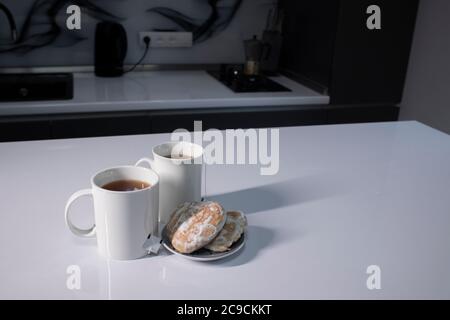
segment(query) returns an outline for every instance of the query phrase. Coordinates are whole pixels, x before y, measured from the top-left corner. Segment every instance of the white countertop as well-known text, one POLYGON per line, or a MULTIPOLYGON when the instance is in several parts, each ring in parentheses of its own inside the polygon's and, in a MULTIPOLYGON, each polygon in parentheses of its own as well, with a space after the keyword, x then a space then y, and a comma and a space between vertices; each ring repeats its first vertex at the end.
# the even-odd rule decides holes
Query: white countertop
MULTIPOLYGON (((369 299, 386 298, 450 298, 450 136, 416 122, 386 123, 280 128, 280 173, 275 176, 260 176, 258 166, 207 166, 208 194, 221 201, 226 207, 244 210, 248 216, 248 242, 241 253, 224 261, 209 263, 192 262, 164 252, 159 255, 128 262, 106 261, 97 255, 94 239, 80 239, 72 235, 64 225, 63 211, 66 200, 76 190, 88 187, 90 176, 101 168, 132 163, 137 159, 150 154, 151 146, 169 139, 167 134, 12 143, 0 143, 0 298, 36 298, 87 299, 95 298, 190 299, 206 298, 210 299, 347 298, 369 299), (81 291, 68 290, 66 268, 77 264, 81 269, 81 291), (381 267, 381 290, 368 290, 366 269, 370 264, 381 267)), ((92 203, 87 199, 74 206, 73 216, 87 225, 92 218, 92 203)))
POLYGON ((27 102, 0 102, 0 116, 36 114, 89 112, 146 110, 221 107, 277 106, 282 105, 321 105, 329 103, 329 97, 318 93, 294 81, 282 76, 271 78, 293 91, 291 92, 265 93, 235 93, 204 71, 152 71, 150 72, 137 72, 126 74, 122 77, 114 78, 100 78, 91 73, 84 73, 74 74, 74 100, 27 102))

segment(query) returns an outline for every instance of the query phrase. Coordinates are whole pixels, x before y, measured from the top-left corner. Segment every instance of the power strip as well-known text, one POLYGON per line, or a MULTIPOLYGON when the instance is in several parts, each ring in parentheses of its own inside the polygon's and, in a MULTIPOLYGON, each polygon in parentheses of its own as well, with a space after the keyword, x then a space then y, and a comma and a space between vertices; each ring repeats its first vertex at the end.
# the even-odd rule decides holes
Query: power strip
POLYGON ((147 36, 151 38, 150 47, 155 48, 168 48, 193 47, 193 36, 191 32, 168 32, 140 32, 139 35, 140 45, 145 46, 144 40, 143 39, 147 36))

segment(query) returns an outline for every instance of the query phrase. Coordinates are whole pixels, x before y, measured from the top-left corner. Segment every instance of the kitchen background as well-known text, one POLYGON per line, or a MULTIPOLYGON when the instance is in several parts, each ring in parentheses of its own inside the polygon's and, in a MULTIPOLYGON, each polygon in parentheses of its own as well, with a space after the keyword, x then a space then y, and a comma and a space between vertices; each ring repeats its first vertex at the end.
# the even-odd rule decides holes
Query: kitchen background
MULTIPOLYGON (((59 12, 56 19, 58 25, 63 27, 63 32, 54 43, 27 53, 16 52, 12 53, 0 53, 0 67, 9 67, 83 65, 93 65, 94 51, 95 26, 98 20, 86 14, 86 9, 83 9, 81 31, 69 31, 64 27, 68 16, 64 11, 68 4, 81 3, 92 3, 124 20, 116 20, 123 24, 127 32, 128 40, 128 53, 124 64, 135 64, 143 54, 144 49, 139 43, 139 32, 157 29, 181 29, 168 19, 155 12, 146 12, 150 9, 160 7, 173 9, 193 18, 200 23, 208 18, 211 11, 207 0, 99 0, 63 1, 67 3, 59 12), (76 42, 75 37, 87 39, 76 42)), ((234 5, 240 2, 239 8, 227 27, 207 40, 198 42, 191 48, 180 48, 170 49, 152 48, 143 63, 155 64, 198 64, 221 63, 242 63, 245 59, 244 55, 243 40, 250 38, 256 33, 260 37, 265 25, 267 15, 277 0, 225 0, 218 3, 220 16, 224 20, 231 15, 234 5)), ((57 2, 61 0, 4 0, 3 2, 12 12, 16 20, 18 31, 21 32, 24 22, 34 3, 38 2, 57 2)), ((40 15, 33 18, 35 24, 33 32, 49 31, 48 18, 44 15, 40 15)), ((10 35, 7 21, 3 14, 0 17, 0 39, 8 39, 10 35)))
MULTIPOLYGON (((399 120, 418 120, 450 134, 450 109, 449 100, 450 66, 448 59, 450 52, 450 38, 448 37, 450 9, 450 0, 421 0, 419 7, 406 79, 399 116, 399 120)), ((152 48, 143 62, 147 64, 177 64, 240 63, 244 62, 244 50, 242 40, 250 38, 254 34, 260 35, 265 27, 268 14, 277 0, 242 0, 240 7, 228 26, 208 40, 195 44, 193 48, 170 49, 152 48)), ((70 3, 93 3, 113 14, 124 18, 120 21, 125 27, 128 34, 128 52, 125 63, 131 65, 137 62, 145 50, 139 45, 138 36, 139 31, 149 31, 156 28, 176 28, 175 24, 154 12, 146 12, 152 8, 161 7, 172 8, 201 22, 206 20, 210 12, 207 0, 19 0, 0 0, 4 4, 10 8, 16 20, 19 31, 22 31, 26 17, 34 3, 65 2, 64 8, 70 3)), ((49 46, 26 53, 0 53, 0 68, 11 67, 66 66, 93 65, 95 24, 99 21, 83 13, 82 20, 82 31, 67 32, 49 46), (76 43, 67 35, 74 35, 87 39, 76 43)), ((301 19, 292 18, 302 27, 301 36, 293 46, 301 49, 318 46, 318 50, 307 50, 307 55, 298 55, 294 52, 295 60, 289 63, 302 66, 304 71, 310 71, 311 66, 316 67, 313 61, 326 59, 314 59, 335 50, 323 50, 323 37, 315 37, 309 35, 323 31, 326 20, 323 16, 329 14, 334 15, 329 3, 339 3, 344 6, 345 1, 320 1, 294 0, 316 10, 301 10, 301 19)), ((381 53, 375 52, 371 59, 379 59, 381 65, 391 58, 394 62, 385 69, 395 71, 398 62, 405 60, 403 56, 395 61, 396 51, 385 41, 392 32, 386 32, 379 38, 365 33, 361 36, 351 17, 358 11, 364 18, 365 10, 357 9, 351 15, 344 18, 341 23, 349 26, 341 36, 339 44, 344 53, 341 57, 354 56, 342 62, 342 74, 349 74, 349 67, 356 65, 359 60, 365 68, 369 68, 370 52, 366 52, 367 43, 359 44, 358 40, 372 37, 381 53), (386 45, 390 49, 382 49, 386 45)), ((362 92, 359 100, 366 97, 366 92, 360 88, 375 92, 373 99, 379 90, 388 87, 385 82, 366 84, 369 79, 360 79, 353 75, 344 81, 334 72, 336 79, 335 84, 343 84, 343 88, 350 88, 350 93, 338 104, 347 103, 357 92, 362 92), (362 85, 357 91, 352 88, 359 83, 362 85)), ((0 12, 0 44, 9 40, 10 34, 7 20, 4 14, 0 12)), ((223 0, 219 2, 222 17, 230 13, 230 8, 239 0, 223 0)), ((404 24, 404 17, 396 15, 385 30, 404 24)), ((390 6, 396 7, 388 1, 361 1, 363 7, 376 2, 385 9, 390 6)), ((67 15, 63 9, 57 16, 58 25, 64 26, 67 15)), ((35 17, 40 26, 33 30, 42 30, 46 28, 42 23, 46 21, 45 15, 35 17)), ((341 13, 358 8, 356 2, 343 9, 341 13)), ((384 70, 378 67, 370 71, 380 75, 384 70)), ((383 14, 383 23, 386 27, 387 14, 383 14)), ((366 120, 364 111, 361 121, 366 120)), ((391 40, 399 40, 394 35, 391 40)), ((369 72, 364 68, 364 75, 369 72)), ((328 76, 333 73, 325 72, 328 76)), ((0 50, 5 47, 0 45, 0 50)))

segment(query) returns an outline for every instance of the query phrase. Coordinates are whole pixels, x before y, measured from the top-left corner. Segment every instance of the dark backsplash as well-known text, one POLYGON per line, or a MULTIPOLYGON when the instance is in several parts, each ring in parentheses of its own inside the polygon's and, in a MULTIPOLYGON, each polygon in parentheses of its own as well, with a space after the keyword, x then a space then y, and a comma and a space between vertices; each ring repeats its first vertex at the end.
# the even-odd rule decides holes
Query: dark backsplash
MULTIPOLYGON (((259 0, 245 0, 226 29, 219 32, 212 37, 203 41, 199 41, 193 48, 167 49, 152 49, 144 63, 161 64, 233 63, 243 62, 244 58, 242 40, 249 38, 254 34, 261 35, 270 6, 271 1, 259 0)), ((198 18, 199 24, 208 18, 211 11, 206 0, 202 2, 197 0, 150 0, 146 1, 136 0, 89 0, 95 5, 119 17, 124 18, 121 22, 127 30, 128 36, 128 53, 125 63, 132 64, 142 55, 142 48, 138 41, 138 31, 149 31, 156 28, 179 29, 175 23, 155 12, 145 12, 149 9, 157 7, 165 7, 177 10, 193 18, 198 18)), ((27 53, 18 52, 8 53, 0 53, 0 67, 60 66, 69 65, 93 65, 94 34, 95 26, 98 21, 96 18, 83 13, 82 18, 82 29, 78 31, 65 31, 58 38, 49 45, 43 48, 39 48, 27 53)), ((6 0, 2 1, 13 13, 20 33, 25 23, 27 15, 35 0, 6 0)), ((0 18, 0 39, 7 39, 9 35, 7 19, 1 13, 0 18)), ((64 8, 57 16, 57 24, 64 27, 67 16, 64 8)), ((235 0, 223 0, 220 6, 231 7, 235 0)))

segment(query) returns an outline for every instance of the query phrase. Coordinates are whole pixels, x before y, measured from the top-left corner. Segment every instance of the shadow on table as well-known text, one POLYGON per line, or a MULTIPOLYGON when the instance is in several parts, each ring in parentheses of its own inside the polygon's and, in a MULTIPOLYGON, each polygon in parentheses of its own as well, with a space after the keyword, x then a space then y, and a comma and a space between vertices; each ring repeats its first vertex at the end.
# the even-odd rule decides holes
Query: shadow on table
POLYGON ((233 209, 242 211, 246 214, 251 214, 303 203, 325 199, 343 193, 342 184, 338 181, 333 181, 328 175, 311 175, 256 187, 216 195, 212 195, 207 198, 209 200, 217 201, 229 210, 233 209))
MULTIPOLYGON (((239 252, 234 255, 218 261, 209 262, 212 266, 223 267, 232 267, 242 265, 248 263, 265 250, 276 245, 278 241, 279 242, 289 241, 289 235, 276 235, 274 231, 270 229, 264 227, 256 226, 248 226, 247 231, 248 239, 244 247, 239 252)), ((299 236, 303 235, 300 232, 298 235, 299 236)))

